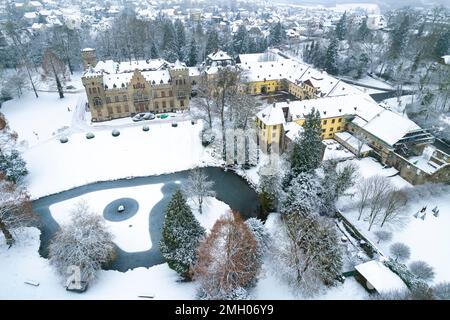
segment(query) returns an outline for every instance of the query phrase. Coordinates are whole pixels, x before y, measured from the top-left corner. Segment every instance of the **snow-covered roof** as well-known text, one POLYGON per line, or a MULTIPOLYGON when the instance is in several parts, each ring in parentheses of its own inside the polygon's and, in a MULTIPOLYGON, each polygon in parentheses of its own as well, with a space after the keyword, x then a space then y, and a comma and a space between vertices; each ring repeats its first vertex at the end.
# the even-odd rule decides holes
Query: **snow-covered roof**
POLYGON ((285 119, 283 111, 281 107, 277 104, 273 104, 268 106, 259 112, 257 113, 257 117, 264 123, 267 125, 274 125, 283 124, 285 123, 285 119))
POLYGON ((225 52, 221 50, 218 50, 217 52, 209 54, 208 57, 210 59, 214 61, 228 60, 232 60, 232 58, 225 52))
POLYGON ((407 118, 389 110, 384 109, 370 120, 368 122, 363 128, 366 131, 382 140, 388 144, 392 146, 408 133, 408 132, 421 129, 417 124, 407 118))
POLYGON ((188 67, 189 72, 189 76, 199 76, 201 73, 200 69, 197 67, 188 67))
POLYGON ((85 48, 81 50, 84 52, 96 51, 94 50, 96 49, 91 48, 85 48))
POLYGON ((445 55, 441 57, 444 61, 445 64, 450 64, 450 55, 445 55))
POLYGON ((378 293, 391 291, 398 290, 407 290, 407 287, 400 277, 394 273, 381 262, 373 260, 368 262, 355 266, 355 268, 373 287, 378 293))
POLYGON ((42 4, 38 1, 31 1, 30 0, 29 5, 36 7, 42 7, 42 4))
POLYGON ((98 72, 104 72, 108 74, 125 73, 132 73, 136 69, 143 71, 159 70, 169 65, 168 61, 161 59, 154 59, 150 60, 143 60, 128 62, 121 62, 119 63, 112 60, 99 61, 95 67, 94 70, 98 72))
POLYGON ((292 141, 294 141, 297 136, 302 132, 304 131, 302 126, 294 122, 288 122, 290 123, 286 123, 282 126, 284 127, 285 135, 287 137, 292 141))
POLYGON ((286 59, 277 54, 269 51, 267 51, 263 53, 241 54, 238 57, 238 58, 242 67, 243 67, 249 63, 253 63, 267 61, 275 61, 284 60, 286 59))
POLYGON ((343 141, 344 141, 349 145, 356 150, 358 150, 360 145, 361 146, 360 153, 364 153, 368 152, 372 150, 372 148, 362 141, 348 132, 344 131, 346 132, 339 132, 335 133, 335 136, 343 141))
POLYGON ((27 12, 24 14, 24 18, 31 19, 35 19, 37 17, 37 13, 35 12, 27 12))

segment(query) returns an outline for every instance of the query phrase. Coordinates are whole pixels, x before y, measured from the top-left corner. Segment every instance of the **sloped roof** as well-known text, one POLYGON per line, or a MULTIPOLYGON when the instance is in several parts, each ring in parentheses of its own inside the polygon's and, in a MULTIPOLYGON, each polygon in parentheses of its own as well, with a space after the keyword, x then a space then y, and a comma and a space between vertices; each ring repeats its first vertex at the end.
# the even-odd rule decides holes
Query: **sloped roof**
POLYGON ((355 266, 355 268, 375 289, 379 293, 383 292, 387 292, 397 290, 407 290, 407 287, 400 277, 395 274, 380 261, 373 260, 368 262, 355 266))

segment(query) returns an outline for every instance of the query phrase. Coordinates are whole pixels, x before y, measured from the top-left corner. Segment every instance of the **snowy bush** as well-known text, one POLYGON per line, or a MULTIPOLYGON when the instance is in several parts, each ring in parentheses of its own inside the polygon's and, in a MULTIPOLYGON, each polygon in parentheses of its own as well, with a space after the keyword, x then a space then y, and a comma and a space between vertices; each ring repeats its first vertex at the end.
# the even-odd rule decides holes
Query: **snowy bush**
POLYGON ((441 282, 433 287, 434 294, 436 298, 436 299, 443 300, 450 300, 450 282, 441 282))
POLYGON ((213 189, 214 185, 213 181, 209 180, 207 175, 202 169, 196 168, 190 171, 184 192, 186 196, 192 199, 199 209, 199 213, 202 214, 202 208, 204 200, 208 197, 214 197, 217 195, 213 189))
POLYGON ((149 131, 149 126, 148 125, 144 125, 142 128, 143 131, 145 132, 149 131))
POLYGON ((183 195, 178 189, 173 195, 165 211, 165 219, 162 231, 162 238, 160 244, 160 251, 167 262, 170 268, 174 270, 186 279, 191 279, 190 268, 197 262, 197 251, 200 240, 204 237, 205 231, 195 218, 183 195))
POLYGON ((65 136, 64 136, 59 139, 61 143, 67 143, 68 142, 68 138, 65 136))
POLYGON ((390 241, 392 238, 392 233, 387 231, 379 230, 380 231, 375 231, 374 234, 377 238, 377 243, 390 241))
POLYGON ((262 221, 256 218, 250 218, 245 221, 245 222, 247 226, 252 234, 257 244, 257 249, 259 258, 262 259, 263 257, 266 253, 269 247, 270 239, 270 235, 263 223, 262 221))
POLYGON ((18 151, 13 149, 10 153, 4 153, 0 150, 0 174, 3 174, 7 180, 16 183, 20 183, 23 179, 28 173, 25 162, 22 157, 18 151))
POLYGON ((215 136, 212 130, 203 130, 201 134, 202 144, 205 147, 209 145, 214 142, 215 138, 215 136))
POLYGON ((406 245, 402 243, 395 243, 390 246, 390 250, 391 254, 395 257, 395 261, 401 260, 399 261, 405 261, 409 259, 410 255, 410 248, 406 245))
POLYGON ((62 225, 60 230, 56 233, 49 246, 49 254, 50 264, 55 268, 58 273, 66 282, 67 287, 73 279, 68 276, 68 270, 78 269, 81 283, 89 283, 94 279, 97 272, 105 264, 114 258, 115 247, 112 241, 113 237, 108 230, 102 217, 96 213, 92 212, 85 202, 79 202, 71 213, 71 219, 70 223, 66 225, 62 225))
POLYGON ((390 259, 383 262, 389 269, 400 277, 405 283, 408 287, 408 288, 412 288, 417 286, 424 283, 423 282, 423 281, 417 278, 407 267, 407 266, 394 260, 390 258, 390 259))
POLYGON ((120 131, 116 129, 115 128, 112 132, 112 136, 115 137, 116 137, 120 135, 120 131))
POLYGON ((172 122, 172 126, 171 124, 172 127, 176 127, 179 125, 175 122, 172 122))
POLYGON ((95 137, 95 136, 92 132, 88 132, 86 135, 87 140, 88 139, 91 139, 95 137))
POLYGON ((427 263, 424 261, 413 261, 409 266, 410 271, 414 274, 417 278, 426 282, 432 281, 435 275, 433 268, 427 263))

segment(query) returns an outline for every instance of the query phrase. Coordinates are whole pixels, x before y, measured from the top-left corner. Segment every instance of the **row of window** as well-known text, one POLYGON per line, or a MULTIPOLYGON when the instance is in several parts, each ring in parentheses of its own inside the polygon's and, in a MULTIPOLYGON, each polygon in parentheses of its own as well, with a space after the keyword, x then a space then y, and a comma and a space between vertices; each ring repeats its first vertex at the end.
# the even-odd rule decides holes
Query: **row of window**
MULTIPOLYGON (((336 132, 338 132, 342 129, 341 128, 339 125, 336 130, 336 132)), ((331 132, 335 131, 334 130, 334 128, 332 127, 328 130, 331 132)), ((325 133, 326 131, 326 129, 322 129, 322 133, 325 133)))
MULTIPOLYGON (((322 124, 324 125, 328 123, 328 119, 324 119, 323 121, 322 119, 322 124)), ((342 118, 338 118, 340 119, 337 119, 338 124, 339 123, 343 122, 342 121, 342 118)), ((336 119, 331 119, 331 123, 334 124, 335 122, 336 124, 336 119)))

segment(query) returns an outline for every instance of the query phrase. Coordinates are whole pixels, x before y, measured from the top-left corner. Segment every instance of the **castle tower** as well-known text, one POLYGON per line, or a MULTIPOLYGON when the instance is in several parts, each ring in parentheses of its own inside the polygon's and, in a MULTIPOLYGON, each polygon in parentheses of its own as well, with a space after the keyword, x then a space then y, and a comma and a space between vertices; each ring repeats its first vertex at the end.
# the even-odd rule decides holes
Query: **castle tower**
POLYGON ((190 98, 191 90, 191 83, 189 77, 189 69, 184 65, 177 60, 172 68, 169 69, 169 71, 171 78, 172 85, 174 90, 174 94, 176 103, 176 107, 183 110, 188 108, 190 98))
POLYGON ((83 71, 87 70, 89 66, 95 67, 97 63, 97 60, 96 53, 95 49, 89 48, 84 48, 86 49, 82 49, 81 56, 82 54, 83 67, 83 71))

